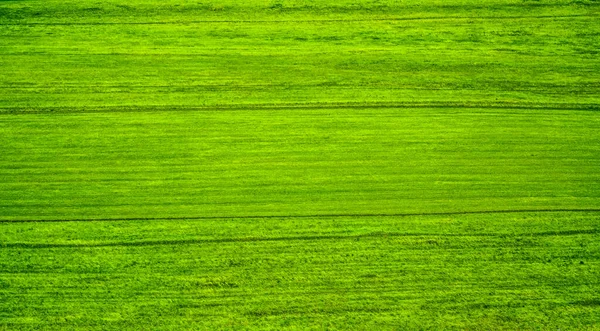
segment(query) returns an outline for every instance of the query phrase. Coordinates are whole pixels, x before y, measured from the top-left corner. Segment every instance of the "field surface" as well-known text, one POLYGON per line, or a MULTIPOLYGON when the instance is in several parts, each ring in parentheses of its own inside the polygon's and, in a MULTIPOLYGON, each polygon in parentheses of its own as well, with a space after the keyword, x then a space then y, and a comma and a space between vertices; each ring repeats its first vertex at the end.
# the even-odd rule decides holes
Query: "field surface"
POLYGON ((600 329, 600 1, 425 0, 207 1, 109 0, 0 0, 0 330, 67 329, 163 330, 182 329, 341 329, 345 330, 460 329, 600 329))

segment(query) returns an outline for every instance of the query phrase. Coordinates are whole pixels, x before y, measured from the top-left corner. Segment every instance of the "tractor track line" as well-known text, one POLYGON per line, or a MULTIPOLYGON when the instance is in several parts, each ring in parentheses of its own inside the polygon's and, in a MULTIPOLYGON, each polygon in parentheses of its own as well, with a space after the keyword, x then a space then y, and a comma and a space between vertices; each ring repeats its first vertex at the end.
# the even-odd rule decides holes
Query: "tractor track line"
POLYGON ((124 113, 147 112, 178 112, 201 111, 205 112, 222 111, 259 111, 264 110, 283 111, 306 110, 314 110, 321 109, 325 110, 348 109, 388 109, 392 108, 407 109, 411 108, 420 109, 449 109, 453 108, 462 109, 511 109, 534 110, 565 110, 600 111, 600 105, 596 104, 541 104, 537 105, 513 104, 486 104, 434 103, 428 104, 418 103, 414 104, 408 103, 376 103, 354 104, 350 103, 348 104, 290 104, 272 105, 266 104, 244 105, 185 106, 137 106, 123 107, 117 106, 113 107, 79 108, 72 107, 56 108, 0 108, 0 116, 36 114, 75 114, 98 113, 124 113))
POLYGON ((371 217, 403 217, 436 216, 466 215, 479 214, 499 214, 522 213, 545 213, 568 212, 580 212, 599 213, 600 209, 523 209, 519 210, 494 210, 472 211, 442 212, 420 213, 391 213, 387 214, 383 213, 361 214, 322 214, 300 215, 251 215, 229 216, 200 216, 178 217, 141 217, 119 218, 88 218, 60 219, 12 219, 0 219, 0 223, 43 223, 80 222, 116 222, 139 221, 175 221, 198 220, 233 219, 262 219, 293 218, 297 219, 306 218, 341 218, 352 217, 356 218, 371 217))
POLYGON ((349 19, 329 19, 267 20, 206 20, 184 21, 135 22, 34 22, 12 23, 0 23, 0 26, 76 26, 99 25, 185 25, 211 23, 226 23, 243 24, 266 23, 347 23, 360 22, 391 21, 441 21, 464 20, 506 20, 529 19, 554 19, 567 18, 590 17, 598 17, 598 15, 590 14, 574 14, 572 15, 556 15, 520 16, 471 16, 437 17, 433 16, 423 17, 399 17, 377 18, 349 19))
POLYGON ((359 240, 363 238, 383 238, 406 237, 499 237, 521 237, 528 236, 532 237, 555 236, 592 235, 600 233, 599 229, 591 229, 583 230, 570 230, 512 234, 496 233, 453 234, 421 233, 377 232, 354 235, 315 235, 284 237, 240 237, 236 238, 202 239, 162 240, 156 240, 125 242, 107 242, 85 243, 25 243, 21 242, 0 244, 0 248, 46 249, 53 248, 80 248, 125 247, 166 246, 190 245, 199 244, 216 244, 246 242, 279 242, 302 241, 336 240, 359 240))

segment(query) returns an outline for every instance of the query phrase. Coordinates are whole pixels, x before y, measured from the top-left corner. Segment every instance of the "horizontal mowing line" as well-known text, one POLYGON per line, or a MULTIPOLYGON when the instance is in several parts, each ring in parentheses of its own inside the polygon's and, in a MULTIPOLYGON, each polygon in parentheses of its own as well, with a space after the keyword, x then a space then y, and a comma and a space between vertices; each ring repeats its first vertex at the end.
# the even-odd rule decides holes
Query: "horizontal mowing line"
MULTIPOLYGON (((447 91, 502 92, 506 92, 508 89, 494 88, 483 89, 477 88, 454 88, 450 87, 446 88, 407 88, 394 86, 378 85, 358 85, 350 84, 320 85, 225 85, 185 86, 183 85, 175 86, 98 86, 73 87, 71 86, 59 87, 45 86, 28 87, 14 86, 0 86, 0 90, 20 90, 30 94, 31 91, 44 90, 46 94, 55 95, 82 93, 88 92, 97 95, 118 93, 118 94, 135 92, 147 94, 152 93, 162 94, 171 93, 174 89, 178 93, 211 92, 222 91, 229 92, 242 90, 255 91, 267 90, 268 91, 295 90, 302 91, 314 89, 331 88, 341 90, 375 90, 398 91, 447 91)), ((557 86, 535 87, 519 87, 511 88, 510 91, 515 92, 536 92, 552 90, 563 92, 588 93, 596 93, 600 86, 588 86, 584 85, 580 86, 557 86)), ((95 54, 92 56, 115 56, 112 54, 95 54)), ((75 54, 66 54, 63 56, 71 56, 75 54)))
POLYGON ((359 240, 362 238, 381 238, 404 237, 510 237, 531 236, 535 237, 552 236, 567 236, 596 234, 600 233, 599 229, 589 229, 587 230, 572 230, 514 234, 492 233, 466 234, 449 234, 427 233, 390 233, 380 232, 355 235, 321 235, 286 237, 249 237, 213 239, 160 240, 129 242, 78 243, 8 243, 0 244, 0 248, 48 249, 49 248, 65 248, 124 247, 166 246, 202 244, 214 244, 244 242, 276 242, 299 241, 336 240, 359 240))
POLYGON ((536 110, 586 110, 596 111, 600 110, 600 104, 526 104, 492 103, 488 104, 482 103, 474 103, 470 104, 460 103, 350 103, 346 104, 342 103, 324 104, 313 103, 297 104, 292 103, 284 104, 266 104, 242 105, 238 104, 226 105, 200 106, 184 106, 178 105, 168 106, 125 106, 103 107, 92 107, 88 108, 82 107, 46 108, 39 107, 33 108, 20 108, 8 107, 0 108, 0 115, 51 114, 99 113, 124 112, 155 112, 200 111, 238 111, 261 110, 278 110, 282 111, 295 110, 330 109, 363 109, 367 108, 374 109, 405 108, 429 108, 436 109, 453 108, 476 109, 513 109, 536 110))
MULTIPOLYGON (((7 85, 0 85, 0 89, 7 90, 23 89, 24 90, 93 90, 116 89, 171 89, 202 90, 225 89, 229 91, 244 89, 268 88, 271 89, 296 89, 319 88, 325 87, 330 88, 350 88, 375 89, 384 88, 387 90, 404 90, 427 91, 456 91, 458 88, 448 87, 404 87, 385 84, 370 84, 366 85, 342 83, 330 84, 317 84, 240 84, 236 85, 230 84, 185 85, 84 85, 43 86, 7 85)), ((523 87, 511 88, 511 91, 535 91, 561 88, 559 89, 573 88, 573 86, 580 88, 587 88, 595 91, 600 88, 600 84, 590 84, 585 83, 578 85, 571 84, 567 85, 554 84, 538 87, 540 86, 523 87)), ((147 54, 125 53, 116 54, 112 53, 85 54, 88 55, 98 56, 129 55, 138 55, 147 56, 147 54)), ((506 91, 506 89, 493 89, 467 88, 460 87, 459 90, 464 91, 506 91)), ((48 54, 51 55, 71 56, 80 54, 74 53, 66 53, 62 54, 48 54)), ((35 55, 43 56, 46 54, 32 54, 35 55)), ((166 54, 152 54, 161 56, 166 54)), ((170 55, 183 55, 181 54, 167 54, 170 55)), ((185 55, 194 55, 190 53, 185 55)), ((103 93, 101 92, 92 92, 95 93, 103 93)))
POLYGON ((598 15, 588 14, 576 14, 572 15, 557 15, 521 16, 465 16, 443 17, 401 17, 352 19, 321 19, 277 20, 206 20, 184 21, 138 22, 34 22, 12 23, 0 23, 0 26, 21 26, 34 25, 57 26, 61 26, 100 25, 181 25, 192 24, 215 23, 237 23, 241 24, 264 23, 317 23, 321 22, 328 23, 360 22, 383 21, 431 21, 439 20, 443 21, 460 20, 499 20, 522 19, 546 19, 565 18, 588 17, 599 17, 598 15))
POLYGON ((196 220, 233 219, 265 219, 288 218, 341 218, 352 217, 356 218, 373 217, 398 217, 431 216, 461 215, 480 214, 498 214, 521 213, 543 213, 566 212, 589 212, 593 213, 600 212, 600 209, 522 209, 520 210, 495 210, 473 211, 443 212, 421 213, 391 213, 387 214, 383 213, 363 214, 323 214, 301 215, 251 215, 229 216, 200 216, 178 217, 142 217, 120 218, 90 218, 86 219, 82 218, 72 219, 49 219, 45 220, 41 219, 0 219, 0 223, 33 223, 56 222, 108 222, 131 221, 173 221, 196 220))

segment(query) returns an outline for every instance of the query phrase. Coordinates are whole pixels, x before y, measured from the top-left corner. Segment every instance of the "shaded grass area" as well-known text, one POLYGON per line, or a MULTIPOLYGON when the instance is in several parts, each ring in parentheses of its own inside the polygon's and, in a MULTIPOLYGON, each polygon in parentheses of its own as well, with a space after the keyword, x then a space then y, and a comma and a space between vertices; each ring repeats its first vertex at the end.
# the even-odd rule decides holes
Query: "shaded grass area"
POLYGON ((246 216, 348 214, 390 214, 485 211, 524 209, 597 209, 599 204, 598 169, 600 123, 595 112, 582 111, 425 109, 356 109, 316 110, 286 111, 256 110, 243 111, 119 113, 1 116, 0 122, 2 153, 0 157, 0 211, 4 220, 101 218, 246 216))
POLYGON ((571 329, 592 328, 599 324, 598 286, 599 258, 598 235, 599 213, 566 213, 562 213, 348 218, 278 219, 229 219, 145 222, 2 224, 0 258, 1 325, 7 328, 33 329, 38 327, 91 329, 188 328, 354 328, 459 328, 482 329, 515 328, 571 329))

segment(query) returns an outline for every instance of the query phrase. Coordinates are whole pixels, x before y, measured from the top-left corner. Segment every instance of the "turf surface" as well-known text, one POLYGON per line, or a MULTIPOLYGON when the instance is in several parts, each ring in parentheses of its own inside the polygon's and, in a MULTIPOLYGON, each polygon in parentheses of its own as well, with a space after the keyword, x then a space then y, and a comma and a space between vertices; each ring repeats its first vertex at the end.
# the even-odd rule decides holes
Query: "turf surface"
POLYGON ((10 223, 3 226, 1 257, 2 324, 8 329, 46 328, 115 329, 236 329, 243 328, 389 329, 422 328, 445 329, 594 329, 600 323, 598 274, 600 270, 599 214, 595 213, 506 213, 453 216, 231 219, 163 221, 10 223))
POLYGON ((164 217, 330 215, 382 214, 545 209, 600 209, 600 117, 592 111, 416 109, 287 110, 150 112, 118 112, 64 115, 46 114, 0 116, 0 143, 6 150, 0 157, 2 197, 0 212, 8 220, 164 217))
POLYGON ((0 328, 5 329, 516 329, 600 329, 598 224, 600 220, 600 3, 596 1, 427 0, 387 1, 182 1, 0 0, 0 328))
POLYGON ((509 0, 393 1, 267 1, 263 0, 190 2, 145 0, 96 2, 89 0, 31 0, 27 1, 3 1, 0 13, 0 84, 0 111, 50 111, 109 109, 172 109, 176 107, 208 107, 216 105, 299 104, 362 104, 507 105, 581 107, 597 107, 600 76, 598 1, 514 1, 509 0))

